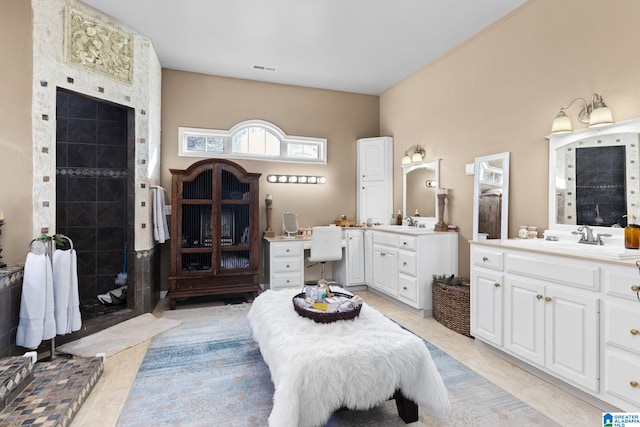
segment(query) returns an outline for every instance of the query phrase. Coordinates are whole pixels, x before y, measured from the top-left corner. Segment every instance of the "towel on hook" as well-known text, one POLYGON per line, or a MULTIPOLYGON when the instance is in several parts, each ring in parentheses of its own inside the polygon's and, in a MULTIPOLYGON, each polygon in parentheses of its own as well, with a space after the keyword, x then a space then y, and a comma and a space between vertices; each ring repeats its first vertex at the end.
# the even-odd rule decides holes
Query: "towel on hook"
POLYGON ((38 254, 29 252, 25 261, 19 323, 16 336, 16 345, 30 349, 36 349, 43 340, 54 338, 56 334, 56 329, 54 313, 53 280, 51 261, 46 253, 38 254))
POLYGON ((163 243, 170 238, 166 217, 164 212, 165 200, 165 191, 163 187, 158 186, 153 188, 153 221, 154 237, 157 242, 163 243))
POLYGON ((54 310, 57 334, 62 335, 70 333, 79 330, 82 324, 79 306, 78 281, 77 272, 77 255, 74 249, 67 250, 55 250, 53 256, 53 278, 54 300, 55 308, 54 310))

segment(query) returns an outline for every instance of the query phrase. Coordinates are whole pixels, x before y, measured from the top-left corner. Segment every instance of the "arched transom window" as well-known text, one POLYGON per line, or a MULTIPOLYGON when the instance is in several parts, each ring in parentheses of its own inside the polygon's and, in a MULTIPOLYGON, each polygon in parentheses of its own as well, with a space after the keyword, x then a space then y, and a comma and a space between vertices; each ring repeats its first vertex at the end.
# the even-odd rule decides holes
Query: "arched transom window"
POLYGON ((269 122, 260 120, 249 120, 237 124, 228 130, 223 130, 179 127, 179 156, 236 158, 273 161, 319 163, 326 163, 327 140, 323 138, 318 138, 286 135, 279 127, 269 122))

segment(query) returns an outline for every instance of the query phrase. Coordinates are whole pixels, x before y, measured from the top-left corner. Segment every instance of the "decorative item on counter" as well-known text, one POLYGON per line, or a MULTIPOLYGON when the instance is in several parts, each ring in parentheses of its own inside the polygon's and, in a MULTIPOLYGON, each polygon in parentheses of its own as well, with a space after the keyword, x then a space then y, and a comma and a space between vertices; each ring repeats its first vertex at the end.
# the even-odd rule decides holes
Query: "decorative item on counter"
POLYGON ((527 229, 527 238, 532 239, 537 239, 538 237, 538 235, 537 226, 528 226, 527 229))
POLYGON ((266 194, 265 202, 266 206, 266 214, 267 226, 264 232, 264 237, 275 237, 275 233, 272 229, 271 227, 272 209, 272 202, 273 204, 272 194, 266 194))
POLYGON ((414 217, 418 217, 420 216, 419 211, 420 210, 416 209, 414 215, 414 217))
POLYGON ((444 215, 445 201, 447 197, 448 190, 445 188, 437 188, 438 207, 438 211, 439 215, 438 220, 434 228, 434 231, 448 231, 447 224, 443 220, 444 215))
POLYGON ((626 249, 640 249, 640 225, 636 224, 636 217, 633 213, 626 216, 628 220, 627 225, 624 230, 624 240, 626 249))
POLYGON ((367 218, 366 222, 366 226, 369 227, 373 226, 372 225, 372 220, 371 218, 367 218))
POLYGON ((402 225, 403 221, 403 216, 401 211, 399 208, 396 218, 396 225, 402 225))
POLYGON ((458 227, 454 225, 449 224, 447 227, 448 231, 451 232, 458 232, 458 227))
POLYGON ((528 227, 526 226, 520 226, 518 234, 518 237, 522 239, 527 239, 528 237, 528 227))

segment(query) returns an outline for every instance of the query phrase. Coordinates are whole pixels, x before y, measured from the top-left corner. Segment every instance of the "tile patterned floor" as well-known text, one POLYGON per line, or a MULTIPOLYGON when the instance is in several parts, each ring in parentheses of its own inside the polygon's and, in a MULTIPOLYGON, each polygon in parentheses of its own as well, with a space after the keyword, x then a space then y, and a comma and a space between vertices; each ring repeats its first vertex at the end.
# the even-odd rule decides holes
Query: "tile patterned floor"
MULTIPOLYGON (((563 426, 595 426, 602 425, 602 410, 567 393, 553 385, 523 370, 493 353, 473 340, 450 330, 431 318, 422 318, 371 292, 357 291, 367 302, 408 329, 431 342, 461 362, 563 426)), ((72 423, 71 427, 112 427, 117 425, 118 418, 140 365, 149 345, 148 341, 106 359, 104 374, 72 423)), ((162 300, 153 314, 160 315, 168 308, 167 302, 162 300)), ((178 305, 177 310, 186 310, 195 306, 191 304, 184 303, 178 305)), ((415 423, 411 426, 424 427, 419 423, 415 423)))

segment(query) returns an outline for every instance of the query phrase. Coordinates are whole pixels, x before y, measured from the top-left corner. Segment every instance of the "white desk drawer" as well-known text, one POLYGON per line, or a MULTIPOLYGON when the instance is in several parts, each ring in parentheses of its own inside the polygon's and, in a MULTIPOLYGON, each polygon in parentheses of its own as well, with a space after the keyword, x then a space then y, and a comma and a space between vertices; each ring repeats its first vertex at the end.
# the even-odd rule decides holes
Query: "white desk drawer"
POLYGON ((272 259, 273 273, 296 272, 302 271, 301 260, 300 258, 292 257, 281 257, 272 259))
POLYGON ((611 351, 607 350, 605 353, 605 373, 604 378, 605 382, 604 391, 617 397, 629 402, 634 408, 640 407, 640 358, 635 358, 623 352, 611 351))
POLYGON ((373 240, 374 244, 378 244, 383 245, 397 247, 398 245, 398 237, 395 233, 379 232, 373 232, 373 240))
POLYGON ((637 299, 637 290, 640 285, 640 277, 637 267, 627 267, 610 265, 603 269, 603 277, 604 287, 607 294, 623 298, 627 300, 638 302, 637 299))
POLYGON ((417 280, 415 277, 411 277, 403 275, 399 275, 398 290, 398 295, 401 299, 409 301, 414 306, 418 303, 417 298, 417 280))
POLYGON ((303 256, 304 246, 302 242, 298 242, 294 243, 280 243, 272 244, 271 247, 273 253, 272 257, 293 256, 303 256))
POLYGON ((482 248, 478 246, 472 246, 471 261, 472 265, 480 266, 496 270, 503 271, 503 253, 500 251, 482 248))
POLYGON ((398 252, 398 267, 400 272, 413 276, 416 276, 416 253, 402 250, 398 252))
POLYGON ((415 251, 417 247, 417 238, 412 236, 400 235, 398 237, 398 248, 403 249, 415 251))
POLYGON ((294 288, 298 288, 302 289, 303 281, 303 277, 301 273, 297 273, 285 273, 273 274, 270 286, 271 289, 294 288))
POLYGON ((621 347, 638 354, 640 359, 640 303, 636 304, 638 307, 632 307, 627 304, 618 304, 607 301, 604 305, 604 321, 603 326, 605 343, 621 347))

